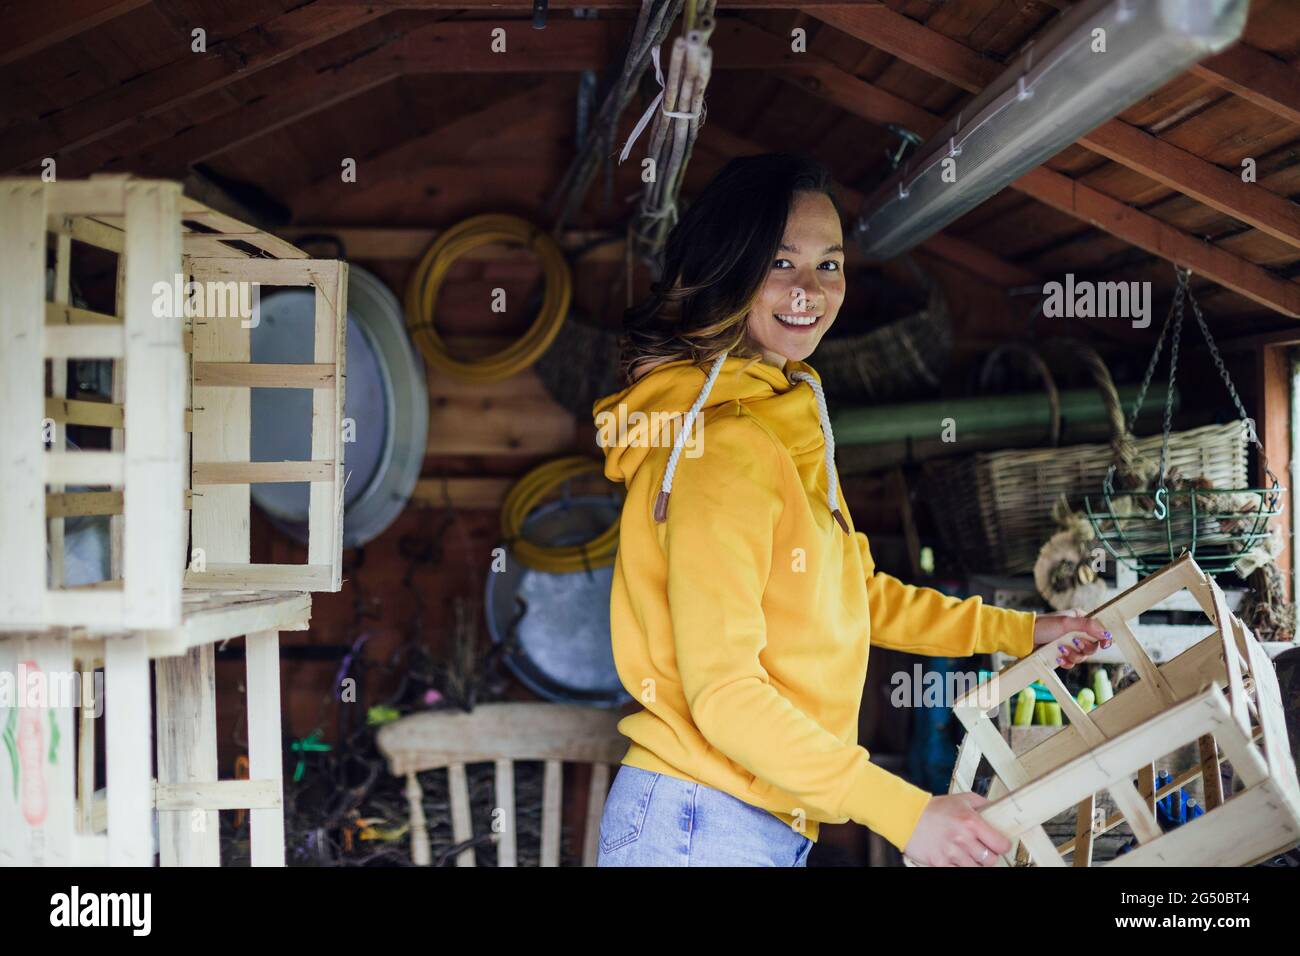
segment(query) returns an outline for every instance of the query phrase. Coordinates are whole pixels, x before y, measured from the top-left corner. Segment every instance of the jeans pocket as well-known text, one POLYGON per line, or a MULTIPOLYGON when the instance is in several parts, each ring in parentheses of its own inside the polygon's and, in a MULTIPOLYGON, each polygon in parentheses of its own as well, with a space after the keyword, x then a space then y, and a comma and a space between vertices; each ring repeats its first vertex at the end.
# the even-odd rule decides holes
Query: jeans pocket
POLYGON ((600 833, 601 848, 607 853, 625 846, 637 840, 641 834, 653 789, 661 774, 633 768, 620 768, 602 814, 600 833))

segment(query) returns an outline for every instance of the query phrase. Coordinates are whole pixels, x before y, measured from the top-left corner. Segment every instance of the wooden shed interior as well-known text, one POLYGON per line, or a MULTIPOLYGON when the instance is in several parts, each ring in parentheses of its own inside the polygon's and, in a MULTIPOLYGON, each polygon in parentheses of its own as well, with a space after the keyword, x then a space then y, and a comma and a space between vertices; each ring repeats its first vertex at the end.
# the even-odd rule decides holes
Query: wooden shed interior
MULTIPOLYGON (((1300 340, 1300 6, 1292 0, 1252 0, 1241 41, 1180 74, 931 236, 905 258, 870 262, 848 238, 853 217, 896 166, 1073 7, 1076 0, 719 0, 704 118, 679 191, 685 205, 731 157, 769 151, 802 151, 825 163, 837 180, 848 250, 848 297, 826 345, 881 330, 925 308, 932 283, 942 291, 951 334, 932 378, 870 404, 880 407, 1007 394, 1043 397, 1042 376, 1001 346, 1027 346, 1046 357, 1061 396, 1094 388, 1084 347, 1096 350, 1126 398, 1142 378, 1183 267, 1275 474, 1289 486, 1295 388, 1291 350, 1300 340), (1117 316, 1045 316, 1046 286, 1048 283, 1150 283, 1152 320, 1147 328, 1117 316)), ((646 265, 626 255, 628 223, 636 208, 646 136, 621 164, 616 154, 659 89, 651 69, 641 80, 580 207, 561 224, 555 201, 622 58, 641 0, 550 0, 540 30, 527 0, 53 0, 0 4, 0 166, 5 176, 36 176, 55 168, 60 181, 107 174, 180 180, 187 195, 321 258, 340 258, 375 275, 400 299, 430 242, 469 216, 509 213, 554 233, 573 273, 569 323, 611 334, 651 281, 646 265)), ((598 457, 593 421, 555 397, 556 379, 595 388, 609 372, 563 338, 539 368, 489 383, 465 383, 427 367, 428 442, 411 501, 379 536, 344 552, 341 591, 315 594, 310 630, 285 634, 282 655, 286 786, 303 788, 286 813, 290 861, 406 860, 400 778, 386 812, 345 802, 388 771, 372 752, 350 760, 344 750, 395 711, 539 698, 508 669, 486 630, 484 600, 508 489, 532 468, 562 456, 598 457), (293 838, 326 818, 336 839, 329 853, 293 838)), ((987 443, 943 442, 937 416, 928 436, 844 444, 838 459, 846 496, 882 567, 906 580, 971 591, 970 568, 941 527, 948 507, 927 490, 926 467, 979 451, 1050 446, 1042 423, 987 443)), ((436 326, 455 354, 483 355, 516 341, 533 323, 544 268, 528 249, 497 243, 459 258, 437 296, 436 326), (485 307, 492 289, 505 289, 503 311, 485 307)), ((1175 431, 1231 422, 1239 416, 1189 312, 1183 332, 1175 431)), ((862 744, 905 767, 919 734, 951 732, 911 725, 888 707, 888 674, 912 667, 904 654, 876 652, 861 714, 862 744)), ((240 650, 217 651, 219 764, 233 776, 246 745, 240 650)), ((306 547, 254 510, 253 559, 273 564, 306 562, 306 547)), ((862 829, 826 827, 816 852, 823 862, 886 861, 862 829)), ((587 778, 565 765, 564 860, 581 858, 587 778)), ((1289 490, 1271 598, 1285 605, 1293 591, 1289 490)), ((1109 440, 1105 416, 1075 421, 1065 414, 1060 446, 1109 440)), ((112 295, 112 262, 93 269, 80 291, 89 303, 112 295)), ((1162 409, 1147 404, 1136 434, 1159 435, 1162 409)), ((428 820, 437 846, 451 845, 449 823, 428 820)), ((1262 641, 1293 640, 1291 618, 1262 641)), ((1252 452, 1250 481, 1263 487, 1263 461, 1252 452)))

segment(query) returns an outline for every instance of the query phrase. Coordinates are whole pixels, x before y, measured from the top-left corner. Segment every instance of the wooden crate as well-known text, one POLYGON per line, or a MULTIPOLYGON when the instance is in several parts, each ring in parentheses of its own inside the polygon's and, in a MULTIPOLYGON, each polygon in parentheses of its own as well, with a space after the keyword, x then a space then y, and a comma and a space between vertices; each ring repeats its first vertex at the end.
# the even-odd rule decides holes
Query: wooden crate
MULTIPOLYGON (((1122 866, 1247 865, 1300 843, 1300 785, 1288 744, 1282 703, 1274 668, 1250 631, 1232 614, 1218 585, 1186 555, 1095 611, 1140 679, 1085 715, 1055 672, 1056 645, 1047 644, 955 702, 954 711, 967 730, 950 785, 952 793, 971 791, 981 760, 987 760, 994 774, 984 818, 1023 848, 1023 859, 1042 866, 1092 865, 1093 838, 1123 823, 1131 829, 1140 846, 1102 865, 1122 866), (1209 636, 1161 666, 1151 661, 1128 624, 1155 604, 1185 589, 1216 628, 1209 636), (1022 753, 1015 753, 988 715, 1035 680, 1041 681, 1060 704, 1066 727, 1022 753), (1204 788, 1206 814, 1164 833, 1156 821, 1155 801, 1165 793, 1199 779, 1204 788), (1154 765, 1187 744, 1198 747, 1199 765, 1178 776, 1171 785, 1153 793, 1154 765), (1058 842, 1048 835, 1043 823, 1069 810, 1077 818, 1072 837, 1058 842), (1220 757, 1229 761, 1240 790, 1226 795, 1220 785, 1220 757), (1105 791, 1119 812, 1095 814, 1098 793, 1105 791)), ((1012 864, 1016 847, 1001 862, 1012 864)))
POLYGON ((157 814, 159 860, 163 866, 217 866, 221 861, 217 810, 248 808, 251 863, 256 866, 284 866, 283 761, 280 704, 279 631, 307 629, 312 596, 301 592, 190 591, 184 596, 182 621, 177 628, 90 637, 82 629, 51 629, 25 634, 0 634, 0 675, 17 675, 20 701, 0 704, 0 866, 84 865, 149 866, 154 860, 152 828, 157 814), (217 760, 215 644, 239 636, 245 640, 249 780, 220 779, 217 760), (103 721, 105 787, 96 789, 96 724, 103 721), (151 707, 150 668, 158 704, 151 707))
POLYGON ((0 487, 0 536, 7 573, 0 575, 0 632, 75 626, 103 631, 169 629, 182 624, 182 588, 332 590, 340 589, 343 488, 342 418, 344 395, 347 266, 335 260, 312 260, 294 246, 184 197, 174 182, 109 176, 51 184, 35 179, 0 179, 0 487), (251 284, 310 286, 316 294, 313 362, 297 366, 251 362, 251 318, 237 314, 212 317, 209 303, 231 303, 212 291, 254 289, 251 284), (310 539, 306 566, 258 565, 249 561, 250 483, 283 481, 310 482, 310 539), (314 395, 310 461, 250 462, 250 390, 255 387, 308 388, 314 395), (111 515, 113 560, 110 580, 90 586, 64 586, 64 521, 72 515, 111 515), (78 308, 71 303, 74 242, 93 246, 117 257, 116 305, 111 313, 78 308), (67 400, 67 358, 112 360, 112 402, 67 400), (108 428, 112 445, 106 450, 70 450, 65 439, 68 424, 108 428), (199 290, 197 311, 166 290, 199 290), (53 281, 47 295, 47 267, 53 262, 53 281), (105 489, 68 492, 69 486, 105 489))

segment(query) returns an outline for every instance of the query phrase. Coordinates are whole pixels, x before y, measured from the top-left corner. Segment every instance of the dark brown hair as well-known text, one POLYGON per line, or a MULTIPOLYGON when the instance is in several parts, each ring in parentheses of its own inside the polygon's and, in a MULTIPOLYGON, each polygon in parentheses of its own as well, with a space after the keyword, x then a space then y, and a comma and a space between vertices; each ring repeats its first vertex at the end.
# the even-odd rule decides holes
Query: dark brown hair
POLYGON ((661 278, 652 284, 649 297, 625 312, 619 363, 622 380, 630 384, 639 365, 690 358, 696 365, 710 362, 725 350, 742 357, 756 357, 759 353, 748 343, 745 320, 764 284, 780 247, 789 213, 797 192, 825 193, 840 212, 832 191, 833 182, 826 167, 805 155, 769 153, 732 159, 694 200, 667 237, 661 278))

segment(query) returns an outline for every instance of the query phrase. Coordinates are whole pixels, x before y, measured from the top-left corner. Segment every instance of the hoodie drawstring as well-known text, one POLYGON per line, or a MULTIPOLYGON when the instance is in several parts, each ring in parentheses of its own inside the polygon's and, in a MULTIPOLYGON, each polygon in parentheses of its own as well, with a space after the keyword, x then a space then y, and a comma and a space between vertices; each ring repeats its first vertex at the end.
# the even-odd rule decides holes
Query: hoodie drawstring
MULTIPOLYGON (((728 355, 724 350, 716 359, 697 398, 687 413, 682 427, 675 438, 659 493, 656 498, 653 514, 656 522, 666 521, 668 505, 673 480, 686 436, 693 430, 694 423, 709 394, 728 355)), ((846 534, 851 533, 846 521, 838 505, 838 485, 834 462, 834 438, 823 390, 815 378, 804 371, 794 371, 787 378, 791 381, 803 381, 808 383, 814 392, 825 449, 825 463, 828 479, 828 506, 834 518, 846 534)))
POLYGON ((824 438, 825 454, 825 464, 828 481, 828 506, 832 515, 847 535, 851 532, 846 521, 838 506, 838 485, 834 459, 834 439, 827 406, 823 390, 819 382, 809 373, 801 371, 794 371, 789 376, 790 381, 803 381, 808 383, 814 392, 820 423, 824 438))
POLYGON ((693 430, 694 423, 716 380, 728 353, 725 349, 716 359, 699 394, 685 417, 682 428, 678 431, 666 468, 660 491, 657 495, 653 513, 656 522, 666 521, 669 495, 676 468, 684 445, 685 437, 693 430))

